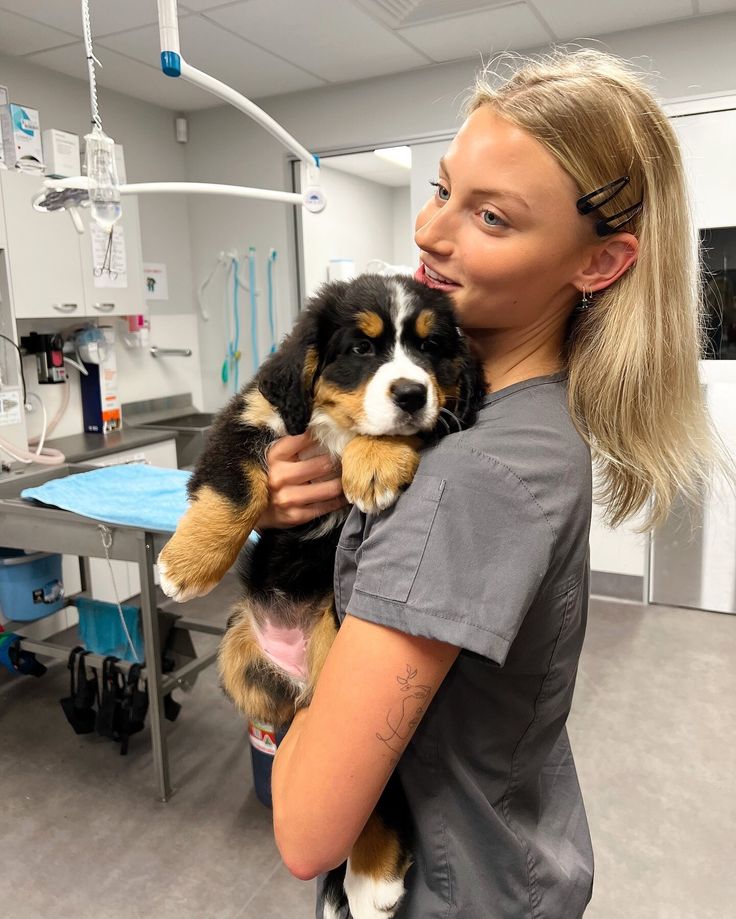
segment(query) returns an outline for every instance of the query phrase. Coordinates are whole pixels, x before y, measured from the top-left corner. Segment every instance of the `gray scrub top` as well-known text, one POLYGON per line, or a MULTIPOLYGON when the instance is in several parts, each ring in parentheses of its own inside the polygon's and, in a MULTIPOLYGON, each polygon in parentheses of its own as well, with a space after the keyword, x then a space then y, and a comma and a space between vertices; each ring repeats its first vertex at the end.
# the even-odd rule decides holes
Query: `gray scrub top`
POLYGON ((592 500, 590 451, 570 421, 564 372, 518 383, 487 396, 475 426, 424 451, 414 482, 393 507, 377 517, 353 509, 344 526, 336 559, 335 586, 337 612, 456 645, 463 649, 439 689, 397 766, 414 822, 413 863, 406 877, 407 892, 396 919, 578 919, 592 894, 593 857, 585 812, 566 729, 586 623, 589 579, 588 545, 592 500))

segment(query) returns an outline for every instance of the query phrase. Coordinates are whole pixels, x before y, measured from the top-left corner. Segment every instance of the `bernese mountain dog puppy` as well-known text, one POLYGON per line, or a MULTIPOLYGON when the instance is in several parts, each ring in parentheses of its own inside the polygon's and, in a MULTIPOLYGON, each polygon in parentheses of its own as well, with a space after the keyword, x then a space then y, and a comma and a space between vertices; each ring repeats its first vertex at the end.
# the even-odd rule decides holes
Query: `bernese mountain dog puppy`
MULTIPOLYGON (((162 587, 169 596, 181 601, 208 593, 231 567, 269 502, 266 450, 277 437, 309 431, 320 448, 341 459, 343 493, 365 513, 376 513, 390 506, 413 479, 422 445, 473 424, 485 391, 482 369, 458 328, 450 298, 407 277, 363 275, 352 281, 327 283, 309 303, 277 351, 266 360, 255 376, 220 413, 188 486, 191 505, 158 559, 162 587)), ((285 727, 298 708, 309 704, 317 678, 339 625, 333 599, 333 569, 338 536, 348 508, 290 529, 267 531, 241 555, 240 574, 245 594, 230 617, 219 651, 219 669, 224 692, 247 718, 285 727)), ((354 919, 393 916, 404 890, 403 879, 412 859, 398 780, 390 782, 345 865, 328 876, 326 916, 335 915, 348 898, 354 919)))

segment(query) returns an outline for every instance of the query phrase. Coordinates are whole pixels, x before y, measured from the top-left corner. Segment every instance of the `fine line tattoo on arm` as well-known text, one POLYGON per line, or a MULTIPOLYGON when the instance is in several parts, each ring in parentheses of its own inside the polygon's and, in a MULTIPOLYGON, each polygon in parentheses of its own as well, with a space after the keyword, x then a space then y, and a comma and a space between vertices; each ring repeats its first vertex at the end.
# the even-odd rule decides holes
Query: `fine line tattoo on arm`
POLYGON ((382 732, 375 735, 381 741, 394 753, 400 755, 424 713, 426 705, 431 693, 431 686, 415 682, 417 675, 417 669, 407 664, 405 675, 396 678, 401 688, 401 697, 397 704, 390 709, 386 716, 386 729, 382 732))

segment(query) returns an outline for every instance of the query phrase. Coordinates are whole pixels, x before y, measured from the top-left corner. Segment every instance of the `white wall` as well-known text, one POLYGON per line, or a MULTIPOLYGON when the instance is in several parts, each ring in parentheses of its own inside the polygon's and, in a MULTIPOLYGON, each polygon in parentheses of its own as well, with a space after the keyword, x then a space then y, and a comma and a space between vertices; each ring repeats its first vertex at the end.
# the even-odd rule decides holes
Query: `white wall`
POLYGON ((416 248, 413 243, 414 225, 414 219, 415 215, 411 207, 410 194, 410 186, 393 189, 392 199, 393 213, 393 253, 392 264, 408 266, 416 266, 416 248))
POLYGON ((322 187, 331 205, 321 214, 304 213, 302 217, 303 225, 305 290, 309 297, 326 279, 329 259, 353 259, 356 274, 362 273, 370 259, 394 262, 394 191, 391 187, 331 168, 326 164, 321 170, 322 187))

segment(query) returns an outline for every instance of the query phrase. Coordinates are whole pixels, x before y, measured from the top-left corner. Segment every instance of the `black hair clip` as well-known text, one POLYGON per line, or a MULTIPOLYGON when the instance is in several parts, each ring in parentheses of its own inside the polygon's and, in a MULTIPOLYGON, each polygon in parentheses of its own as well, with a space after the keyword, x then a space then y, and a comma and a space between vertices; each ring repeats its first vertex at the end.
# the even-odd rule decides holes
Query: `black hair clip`
MULTIPOLYGON (((579 198, 576 203, 577 209, 581 215, 587 215, 608 203, 626 187, 630 181, 629 175, 625 175, 579 198)), ((639 214, 642 209, 643 201, 641 200, 635 204, 628 207, 607 218, 600 218, 595 225, 596 233, 600 236, 605 236, 617 232, 621 227, 639 214)))

